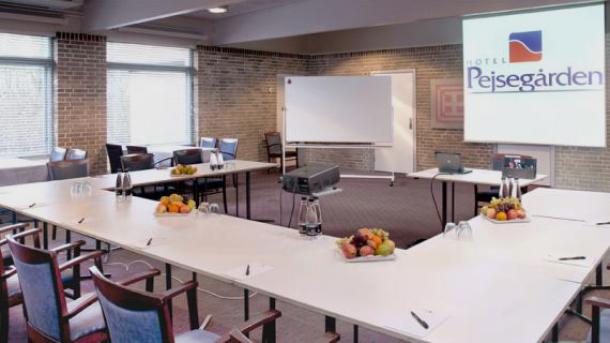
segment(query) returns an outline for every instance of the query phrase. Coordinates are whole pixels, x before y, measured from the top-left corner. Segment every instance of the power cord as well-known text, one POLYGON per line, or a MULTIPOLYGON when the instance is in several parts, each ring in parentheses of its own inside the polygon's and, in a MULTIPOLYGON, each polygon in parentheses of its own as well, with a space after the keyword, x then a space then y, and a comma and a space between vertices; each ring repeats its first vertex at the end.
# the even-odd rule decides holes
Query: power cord
POLYGON ((435 180, 438 176, 443 175, 443 173, 436 173, 430 180, 430 191, 434 205, 437 216, 440 223, 442 224, 442 219, 438 204, 435 197, 433 185, 435 180))

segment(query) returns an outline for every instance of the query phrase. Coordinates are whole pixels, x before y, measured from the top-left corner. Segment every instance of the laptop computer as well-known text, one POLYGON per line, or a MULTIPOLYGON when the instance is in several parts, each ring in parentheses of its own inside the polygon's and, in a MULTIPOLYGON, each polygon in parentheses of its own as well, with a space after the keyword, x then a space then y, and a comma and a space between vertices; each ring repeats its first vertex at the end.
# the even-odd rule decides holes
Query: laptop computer
POLYGON ((458 153, 436 152, 435 151, 435 155, 438 167, 440 173, 455 174, 469 174, 473 170, 464 168, 461 162, 461 155, 458 153))

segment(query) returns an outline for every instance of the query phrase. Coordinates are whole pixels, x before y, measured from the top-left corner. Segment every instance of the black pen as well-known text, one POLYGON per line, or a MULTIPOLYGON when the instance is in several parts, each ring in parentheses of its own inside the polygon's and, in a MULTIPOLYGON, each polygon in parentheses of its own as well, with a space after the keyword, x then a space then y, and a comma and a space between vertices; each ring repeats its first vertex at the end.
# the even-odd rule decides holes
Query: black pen
POLYGON ((610 222, 598 222, 600 223, 596 223, 596 225, 606 225, 610 224, 610 222))
POLYGON ((557 260, 561 261, 580 260, 584 260, 587 258, 584 256, 576 256, 572 257, 562 257, 557 260))
POLYGON ((429 327, 428 323, 427 323, 416 314, 416 313, 412 311, 410 312, 413 317, 423 328, 427 330, 429 327))
POLYGON ((36 204, 35 202, 31 204, 30 203, 29 208, 33 208, 36 204))
POLYGON ((154 238, 150 238, 147 243, 146 246, 150 246, 152 242, 152 239, 154 238))
POLYGON ((80 224, 82 224, 84 222, 85 218, 84 217, 82 218, 77 222, 80 224))
POLYGON ((249 276, 250 272, 250 266, 248 263, 245 274, 247 276, 249 276))

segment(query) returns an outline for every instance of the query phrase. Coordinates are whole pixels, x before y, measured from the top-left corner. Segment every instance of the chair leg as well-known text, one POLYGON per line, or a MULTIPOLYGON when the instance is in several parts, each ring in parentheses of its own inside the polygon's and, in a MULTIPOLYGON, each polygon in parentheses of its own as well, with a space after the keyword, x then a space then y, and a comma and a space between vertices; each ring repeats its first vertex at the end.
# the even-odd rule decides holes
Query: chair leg
POLYGON ((223 203, 225 214, 228 214, 228 210, 227 195, 226 180, 226 175, 223 175, 223 184, 222 189, 223 203))
POLYGON ((55 225, 53 225, 52 230, 52 240, 55 240, 57 235, 57 226, 55 225))
POLYGON ((3 342, 8 342, 9 324, 9 306, 7 302, 2 301, 0 304, 0 341, 3 342))
POLYGON ((477 185, 474 185, 474 216, 476 217, 478 213, 478 203, 477 199, 478 187, 477 185))

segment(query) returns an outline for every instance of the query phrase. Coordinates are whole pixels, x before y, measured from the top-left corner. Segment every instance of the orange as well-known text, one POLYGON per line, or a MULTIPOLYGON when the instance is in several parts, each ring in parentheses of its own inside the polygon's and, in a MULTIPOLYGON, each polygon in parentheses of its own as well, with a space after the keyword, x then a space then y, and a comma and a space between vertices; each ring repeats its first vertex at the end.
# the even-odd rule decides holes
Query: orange
POLYGON ((504 221, 507 220, 507 216, 506 212, 502 211, 501 211, 496 214, 496 220, 500 221, 504 221))
POLYGON ((374 241, 376 246, 379 246, 382 242, 382 238, 376 235, 372 234, 370 240, 374 241))
POLYGON ((180 209, 180 207, 176 204, 170 204, 168 207, 168 212, 173 213, 178 213, 180 209))

